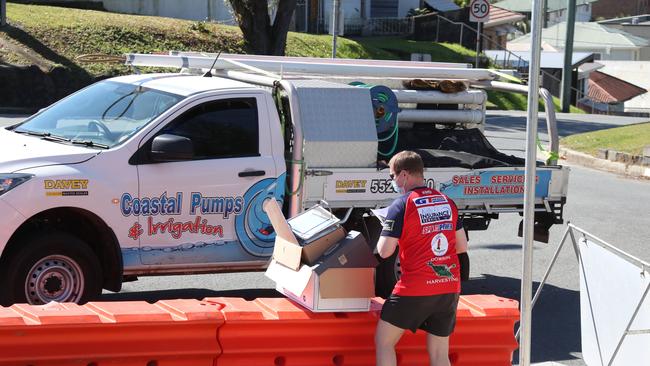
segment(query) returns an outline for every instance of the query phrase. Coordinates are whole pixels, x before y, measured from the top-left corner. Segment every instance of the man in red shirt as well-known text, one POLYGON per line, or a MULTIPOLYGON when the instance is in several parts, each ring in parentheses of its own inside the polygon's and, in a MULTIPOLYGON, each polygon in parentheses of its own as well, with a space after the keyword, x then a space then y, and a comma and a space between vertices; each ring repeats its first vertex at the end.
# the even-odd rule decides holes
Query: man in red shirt
POLYGON ((403 195, 390 205, 377 246, 380 257, 389 258, 398 247, 402 274, 392 293, 383 306, 375 337, 377 365, 382 366, 396 365, 395 346, 407 328, 413 332, 421 328, 427 332, 427 348, 432 366, 450 366, 448 357, 449 337, 455 327, 457 306, 460 290, 461 266, 468 271, 467 239, 456 205, 451 199, 437 191, 425 186, 423 174, 424 168, 421 157, 416 152, 402 151, 394 156, 389 163, 393 188, 403 195))

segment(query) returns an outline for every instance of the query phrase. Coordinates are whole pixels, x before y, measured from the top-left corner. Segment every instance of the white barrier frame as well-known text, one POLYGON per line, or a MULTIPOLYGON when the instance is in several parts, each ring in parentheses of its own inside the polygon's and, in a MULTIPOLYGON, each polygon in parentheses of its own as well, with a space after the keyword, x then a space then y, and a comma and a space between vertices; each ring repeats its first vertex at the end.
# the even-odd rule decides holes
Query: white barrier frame
MULTIPOLYGON (((588 232, 570 223, 569 222, 567 227, 539 286, 534 295, 531 306, 531 311, 539 297, 544 286, 568 237, 570 236, 576 258, 582 266, 582 260, 574 232, 575 231, 582 235, 581 240, 586 240, 586 237, 593 239, 593 243, 603 248, 637 266, 640 267, 641 275, 650 270, 650 263, 644 261, 620 250, 612 245, 588 232)), ((645 289, 643 294, 635 308, 634 312, 628 322, 625 330, 618 341, 617 345, 606 365, 611 366, 615 359, 625 339, 629 335, 633 335, 650 334, 650 329, 630 329, 636 318, 646 298, 650 292, 650 281, 645 289)), ((601 366, 605 365, 602 355, 596 324, 593 321, 594 317, 592 312, 592 323, 595 335, 598 345, 599 354, 601 361, 601 366)), ((591 305, 591 299, 588 286, 587 287, 587 296, 591 305)), ((519 340, 519 329, 515 336, 519 340)), ((584 267, 582 271, 584 274, 584 267)))

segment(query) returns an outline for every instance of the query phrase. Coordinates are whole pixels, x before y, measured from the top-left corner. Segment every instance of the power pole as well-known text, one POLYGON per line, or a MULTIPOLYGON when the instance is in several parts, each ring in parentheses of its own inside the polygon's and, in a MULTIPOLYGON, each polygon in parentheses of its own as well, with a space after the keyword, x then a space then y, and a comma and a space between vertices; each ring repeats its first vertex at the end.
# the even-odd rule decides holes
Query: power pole
POLYGON ((336 58, 337 46, 337 38, 339 30, 339 18, 340 0, 333 0, 332 21, 332 28, 331 26, 333 36, 332 41, 332 58, 336 58))
POLYGON ((571 89, 573 77, 573 71, 572 60, 574 37, 576 6, 576 0, 568 0, 565 43, 564 60, 561 88, 561 92, 562 112, 567 113, 570 111, 571 95, 571 89))
POLYGON ((7 25, 6 16, 6 0, 0 0, 0 27, 7 25))

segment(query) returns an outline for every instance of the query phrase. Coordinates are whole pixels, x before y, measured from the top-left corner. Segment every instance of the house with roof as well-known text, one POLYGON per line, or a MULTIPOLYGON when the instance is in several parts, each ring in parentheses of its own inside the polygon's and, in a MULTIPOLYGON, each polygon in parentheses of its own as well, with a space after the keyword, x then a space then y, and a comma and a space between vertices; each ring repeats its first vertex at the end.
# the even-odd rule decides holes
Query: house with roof
POLYGON ((524 14, 505 9, 494 5, 492 5, 490 9, 490 16, 488 21, 483 24, 483 43, 481 49, 492 49, 494 48, 505 49, 508 40, 522 34, 516 26, 517 23, 527 18, 524 14))
POLYGON ((650 41, 650 14, 643 14, 641 15, 610 19, 597 22, 609 28, 617 29, 647 40, 650 41))
MULTIPOLYGON (((568 0, 547 0, 546 26, 550 26, 565 21, 566 21, 568 0)), ((501 8, 516 12, 525 14, 529 20, 531 19, 532 9, 531 11, 532 2, 523 0, 503 0, 495 3, 493 5, 501 8)), ((592 20, 592 6, 597 0, 576 0, 576 22, 588 22, 592 20)))
MULTIPOLYGON (((597 70, 602 73, 621 80, 645 90, 650 90, 650 61, 597 61, 602 66, 597 70)), ((623 101, 623 112, 627 114, 634 114, 646 116, 650 115, 650 93, 646 92, 623 101)))
POLYGON ((634 84, 600 71, 592 71, 589 76, 586 97, 579 102, 580 107, 592 113, 611 114, 627 114, 631 113, 638 114, 638 111, 631 111, 629 108, 625 109, 625 103, 635 98, 642 96, 647 100, 647 90, 634 84))
MULTIPOLYGON (((573 49, 577 52, 592 52, 597 60, 624 60, 629 61, 650 60, 650 41, 617 29, 610 28, 596 22, 575 22, 575 28, 573 49)), ((542 49, 560 51, 565 48, 566 22, 562 22, 542 30, 542 49)), ((508 42, 507 49, 514 51, 530 51, 531 34, 527 34, 508 42)))

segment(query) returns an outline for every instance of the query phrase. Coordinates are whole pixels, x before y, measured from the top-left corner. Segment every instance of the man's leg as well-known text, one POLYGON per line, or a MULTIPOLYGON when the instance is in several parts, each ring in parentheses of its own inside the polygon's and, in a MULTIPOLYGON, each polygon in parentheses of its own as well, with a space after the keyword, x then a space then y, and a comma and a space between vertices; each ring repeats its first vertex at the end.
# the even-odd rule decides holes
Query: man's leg
POLYGON ((378 322, 375 336, 376 358, 376 362, 377 366, 397 366, 395 346, 400 339, 404 331, 404 330, 380 319, 378 322))
POLYGON ((427 349, 429 354, 430 362, 430 366, 450 366, 450 363, 448 355, 449 347, 449 337, 441 337, 430 334, 427 334, 427 349))

